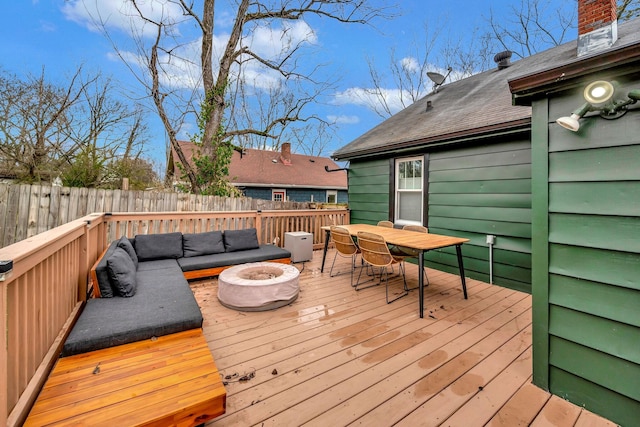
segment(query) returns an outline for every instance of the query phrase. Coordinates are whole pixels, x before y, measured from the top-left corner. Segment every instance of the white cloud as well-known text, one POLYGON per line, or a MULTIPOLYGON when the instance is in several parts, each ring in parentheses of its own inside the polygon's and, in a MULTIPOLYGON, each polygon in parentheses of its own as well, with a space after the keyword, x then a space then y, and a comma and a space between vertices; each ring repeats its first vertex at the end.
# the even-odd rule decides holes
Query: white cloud
POLYGON ((413 57, 405 57, 400 60, 400 63, 403 70, 414 73, 419 73, 420 71, 420 67, 419 63, 417 59, 413 57))
POLYGON ((358 116, 336 115, 331 115, 327 116, 327 118, 331 123, 340 124, 357 124, 360 122, 360 118, 358 116))
MULTIPOLYGON (((153 36, 156 30, 155 26, 147 24, 139 17, 139 13, 134 9, 130 1, 124 0, 111 0, 107 1, 95 0, 67 0, 61 9, 66 18, 86 27, 92 31, 100 31, 100 22, 107 28, 117 29, 127 33, 134 31, 147 37, 153 36)), ((148 0, 138 2, 139 7, 145 17, 154 21, 161 21, 178 22, 184 19, 182 9, 174 3, 164 0, 148 0)))
POLYGON ((332 103, 336 105, 355 105, 364 107, 373 111, 379 111, 382 104, 386 104, 393 115, 407 106, 403 103, 402 99, 407 100, 411 99, 410 93, 397 89, 375 88, 364 88, 354 87, 335 93, 333 98, 332 103))

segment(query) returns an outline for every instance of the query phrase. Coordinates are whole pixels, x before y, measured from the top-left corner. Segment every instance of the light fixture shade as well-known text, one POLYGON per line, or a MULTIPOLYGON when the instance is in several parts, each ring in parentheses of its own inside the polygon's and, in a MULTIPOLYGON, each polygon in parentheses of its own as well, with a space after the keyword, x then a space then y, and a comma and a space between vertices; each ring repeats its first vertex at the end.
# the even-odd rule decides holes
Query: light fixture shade
POLYGON ((561 117, 556 120, 556 123, 565 128, 574 132, 578 131, 580 126, 579 119, 581 117, 575 114, 570 115, 572 116, 566 117, 561 117))
POLYGON ((586 101, 594 107, 601 107, 605 105, 613 96, 615 91, 613 84, 607 81, 602 80, 600 81, 595 81, 586 86, 585 90, 583 95, 586 101))

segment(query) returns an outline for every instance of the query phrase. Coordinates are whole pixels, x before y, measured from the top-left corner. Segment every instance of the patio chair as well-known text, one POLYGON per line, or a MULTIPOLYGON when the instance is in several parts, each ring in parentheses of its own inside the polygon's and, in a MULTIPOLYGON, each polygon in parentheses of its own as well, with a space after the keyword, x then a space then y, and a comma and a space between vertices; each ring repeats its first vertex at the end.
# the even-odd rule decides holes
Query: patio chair
POLYGON ((370 265, 374 271, 374 282, 375 280, 375 268, 380 268, 380 281, 374 285, 370 285, 364 288, 359 288, 362 269, 361 270, 355 288, 360 290, 383 283, 383 274, 384 274, 386 301, 388 304, 408 295, 408 291, 406 283, 406 278, 403 265, 404 257, 396 257, 391 254, 384 238, 377 234, 366 232, 358 232, 357 236, 362 258, 366 265, 370 265), (403 293, 399 296, 389 301, 389 279, 387 269, 386 268, 397 263, 403 279, 403 293))
MULTIPOLYGON (((420 256, 420 252, 417 249, 405 247, 398 247, 398 249, 409 257, 416 258, 420 256)), ((403 225, 403 230, 413 231, 417 232, 428 233, 428 228, 421 225, 403 225)), ((425 268, 423 271, 425 282, 425 286, 429 286, 429 281, 427 273, 425 268)), ((418 289, 417 287, 409 289, 410 290, 418 289)))
MULTIPOLYGON (((388 244, 391 254, 397 257, 405 255, 394 245, 392 245, 388 244)), ((382 221, 378 221, 377 226, 389 228, 394 228, 394 224, 392 221, 386 220, 380 220, 382 221)), ((392 273, 393 271, 393 265, 392 267, 392 273)))
POLYGON ((351 280, 351 286, 355 288, 353 281, 353 273, 355 269, 357 253, 359 255, 360 250, 354 241, 348 230, 343 227, 335 226, 331 226, 330 231, 331 239, 334 243, 336 250, 330 272, 330 277, 333 277, 339 274, 333 274, 333 271, 336 259, 338 255, 351 258, 350 268, 351 280))

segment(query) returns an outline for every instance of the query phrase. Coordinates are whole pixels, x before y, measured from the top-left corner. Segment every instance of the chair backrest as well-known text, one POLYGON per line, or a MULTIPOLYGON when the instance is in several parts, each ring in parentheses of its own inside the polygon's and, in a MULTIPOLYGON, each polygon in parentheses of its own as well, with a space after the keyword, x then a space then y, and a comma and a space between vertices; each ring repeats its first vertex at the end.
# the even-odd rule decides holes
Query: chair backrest
POLYGON ((387 266, 393 263, 394 259, 390 252, 385 240, 383 237, 377 234, 366 232, 358 232, 357 234, 358 242, 362 255, 364 261, 374 266, 379 267, 387 266))
POLYGON ((428 233, 428 228, 421 225, 404 225, 403 228, 403 230, 415 231, 416 232, 428 233))
POLYGON ((348 230, 343 227, 335 226, 331 226, 330 231, 331 238, 335 245, 337 251, 344 255, 348 256, 353 255, 359 251, 359 250, 348 230))
POLYGON ((382 227, 393 228, 394 226, 393 222, 386 220, 382 220, 377 223, 377 225, 382 227))

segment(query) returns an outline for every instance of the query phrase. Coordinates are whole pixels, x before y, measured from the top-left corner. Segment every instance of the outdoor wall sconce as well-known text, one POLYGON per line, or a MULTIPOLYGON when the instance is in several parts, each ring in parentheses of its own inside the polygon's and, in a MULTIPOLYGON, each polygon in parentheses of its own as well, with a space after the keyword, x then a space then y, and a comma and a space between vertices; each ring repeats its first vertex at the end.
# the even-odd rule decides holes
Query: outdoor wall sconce
POLYGON ((627 106, 640 100, 640 89, 631 90, 627 95, 628 99, 624 100, 614 100, 613 98, 615 91, 614 85, 610 81, 599 80, 591 83, 586 86, 583 95, 586 101, 583 105, 574 111, 570 116, 560 117, 555 122, 567 129, 575 132, 579 130, 580 126, 579 120, 587 113, 597 111, 602 118, 611 120, 616 119, 622 116, 628 111, 627 106))

